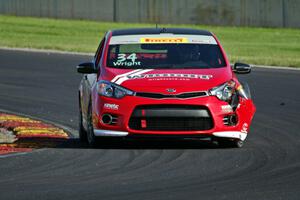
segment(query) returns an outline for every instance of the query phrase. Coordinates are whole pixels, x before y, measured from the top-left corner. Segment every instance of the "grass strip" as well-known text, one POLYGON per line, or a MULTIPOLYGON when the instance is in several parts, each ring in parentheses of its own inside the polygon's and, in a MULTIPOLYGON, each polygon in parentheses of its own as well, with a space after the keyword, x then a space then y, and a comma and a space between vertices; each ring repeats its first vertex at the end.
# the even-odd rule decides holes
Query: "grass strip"
MULTIPOLYGON (((155 27, 154 24, 115 23, 79 20, 68 20, 25 17, 6 16, 0 15, 0 46, 5 47, 33 48, 40 49, 46 49, 79 52, 94 53, 102 37, 107 30, 126 28, 151 27, 155 27)), ((193 25, 174 25, 166 24, 159 27, 181 27, 201 29, 206 29, 212 31, 218 37, 225 49, 229 57, 231 62, 241 61, 254 64, 279 66, 300 67, 300 29, 265 28, 247 27, 229 27, 215 26, 193 25)))

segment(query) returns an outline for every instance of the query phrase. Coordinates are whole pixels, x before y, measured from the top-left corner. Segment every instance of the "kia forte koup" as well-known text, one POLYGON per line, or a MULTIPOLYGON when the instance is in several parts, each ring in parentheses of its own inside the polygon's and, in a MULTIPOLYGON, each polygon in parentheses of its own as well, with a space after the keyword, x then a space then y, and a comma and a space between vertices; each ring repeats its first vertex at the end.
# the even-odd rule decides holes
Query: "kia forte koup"
POLYGON ((201 30, 172 28, 145 28, 143 29, 127 29, 108 31, 102 40, 92 61, 77 65, 77 72, 84 74, 79 87, 79 135, 81 141, 87 141, 90 145, 94 145, 99 137, 114 137, 131 138, 148 137, 197 138, 211 141, 217 144, 233 147, 242 147, 249 131, 250 125, 256 109, 251 98, 248 84, 239 82, 235 73, 244 74, 251 72, 249 64, 237 63, 231 66, 222 47, 214 34, 208 31, 201 30))

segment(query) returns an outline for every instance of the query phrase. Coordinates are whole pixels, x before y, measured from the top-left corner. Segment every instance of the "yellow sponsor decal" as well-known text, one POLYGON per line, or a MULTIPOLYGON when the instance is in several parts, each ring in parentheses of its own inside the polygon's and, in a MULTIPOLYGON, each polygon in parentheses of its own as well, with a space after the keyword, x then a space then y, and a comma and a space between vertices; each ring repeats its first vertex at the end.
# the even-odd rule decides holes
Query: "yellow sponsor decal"
POLYGON ((186 43, 188 42, 187 38, 179 37, 175 38, 141 38, 140 41, 142 43, 186 43))

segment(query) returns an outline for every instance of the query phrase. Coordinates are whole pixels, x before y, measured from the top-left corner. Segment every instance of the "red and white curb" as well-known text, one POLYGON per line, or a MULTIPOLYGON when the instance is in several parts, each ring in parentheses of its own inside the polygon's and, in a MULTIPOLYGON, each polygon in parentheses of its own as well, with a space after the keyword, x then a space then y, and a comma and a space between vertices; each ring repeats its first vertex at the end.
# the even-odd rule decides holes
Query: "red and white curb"
POLYGON ((45 146, 50 146, 52 140, 65 140, 69 138, 69 135, 62 129, 51 124, 25 117, 12 114, 0 113, 0 155, 19 152, 30 152, 34 148, 41 148, 43 145, 48 144, 45 146))

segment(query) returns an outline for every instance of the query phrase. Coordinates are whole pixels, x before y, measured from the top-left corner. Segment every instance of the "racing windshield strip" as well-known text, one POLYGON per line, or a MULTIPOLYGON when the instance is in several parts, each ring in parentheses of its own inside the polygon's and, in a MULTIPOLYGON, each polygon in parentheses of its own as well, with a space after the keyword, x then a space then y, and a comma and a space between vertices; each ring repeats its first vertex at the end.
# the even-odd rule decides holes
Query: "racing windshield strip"
POLYGON ((130 35, 112 36, 109 44, 111 45, 122 44, 150 44, 173 43, 194 44, 206 44, 217 45, 217 43, 214 37, 213 36, 201 35, 194 35, 164 34, 150 34, 148 35, 130 35))
POLYGON ((194 69, 217 68, 226 66, 224 57, 216 40, 213 36, 204 35, 164 34, 142 34, 140 35, 130 35, 112 36, 109 43, 106 66, 114 68, 125 69, 194 69))

